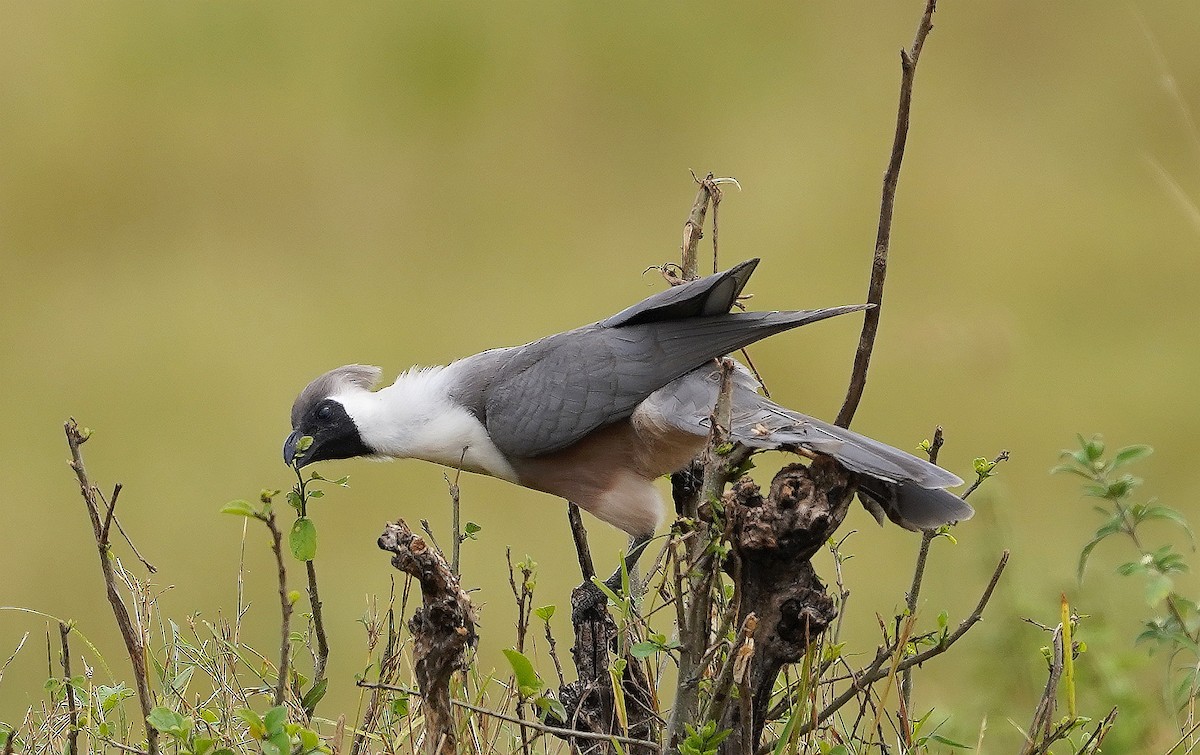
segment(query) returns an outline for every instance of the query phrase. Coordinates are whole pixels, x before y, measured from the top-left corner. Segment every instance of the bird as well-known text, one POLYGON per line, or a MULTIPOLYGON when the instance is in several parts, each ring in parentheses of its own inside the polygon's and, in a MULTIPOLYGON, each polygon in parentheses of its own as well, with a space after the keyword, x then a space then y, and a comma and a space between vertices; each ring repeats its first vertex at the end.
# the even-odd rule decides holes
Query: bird
MULTIPOLYGON (((706 444, 722 378, 718 359, 774 334, 870 307, 856 304, 814 310, 733 312, 759 259, 750 259, 726 270, 658 292, 608 318, 515 347, 494 348, 441 366, 409 368, 389 386, 376 389, 383 373, 379 367, 356 364, 339 367, 316 377, 300 392, 291 409, 291 432, 283 445, 284 462, 298 469, 319 461, 363 457, 379 459, 415 458, 470 472, 481 473, 566 499, 631 536, 627 558, 634 561, 662 521, 664 505, 654 480, 686 467, 706 444)), ((832 458, 857 476, 859 497, 882 522, 881 512, 908 530, 927 530, 972 517, 974 509, 947 489, 963 483, 956 475, 925 460, 865 436, 784 407, 764 396, 755 377, 741 366, 732 373, 729 438, 753 449, 798 449, 832 458)))

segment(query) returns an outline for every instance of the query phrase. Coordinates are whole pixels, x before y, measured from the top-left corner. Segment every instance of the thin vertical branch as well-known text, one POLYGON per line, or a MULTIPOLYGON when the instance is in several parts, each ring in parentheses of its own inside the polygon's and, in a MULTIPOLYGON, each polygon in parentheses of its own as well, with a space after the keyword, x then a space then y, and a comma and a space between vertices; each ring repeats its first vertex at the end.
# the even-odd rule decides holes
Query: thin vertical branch
POLYGON ((275 556, 277 568, 278 589, 281 609, 281 625, 280 630, 281 638, 280 657, 274 701, 275 707, 284 704, 290 665, 290 622, 293 609, 293 604, 287 588, 287 574, 282 548, 282 535, 277 526, 273 509, 262 519, 270 531, 272 542, 272 550, 275 556))
POLYGON ((911 50, 901 50, 901 83, 895 135, 887 169, 884 176, 879 220, 867 301, 876 306, 866 312, 846 397, 835 423, 842 428, 849 426, 859 405, 865 387, 871 355, 880 319, 896 192, 906 144, 916 69, 925 41, 933 27, 932 18, 936 8, 936 0, 927 0, 925 10, 917 30, 911 50))
MULTIPOLYGON (((106 536, 98 505, 99 493, 89 480, 81 453, 81 447, 91 436, 78 426, 74 419, 70 419, 63 425, 71 455, 70 466, 76 475, 92 526, 108 600, 112 609, 134 672, 134 679, 143 721, 151 714, 152 704, 142 636, 134 626, 128 609, 122 600, 117 588, 113 562, 109 555, 110 543, 106 536)), ((151 726, 145 725, 148 755, 156 755, 158 751, 158 731, 151 726)))
POLYGON ((703 235, 702 228, 707 214, 708 204, 715 190, 715 186, 712 182, 713 174, 709 173, 704 180, 693 177, 700 186, 684 226, 681 246, 682 278, 685 282, 698 278, 698 264, 696 255, 699 242, 703 235))
MULTIPOLYGON (((447 475, 443 475, 447 484, 452 506, 452 531, 453 541, 452 548, 451 571, 456 577, 460 576, 460 557, 463 538, 461 530, 460 497, 459 479, 460 469, 452 482, 447 475)), ((463 456, 465 460, 465 449, 463 456)))
POLYGON ((721 381, 718 396, 711 419, 709 444, 701 456, 703 471, 699 495, 686 497, 683 516, 691 521, 692 538, 685 547, 687 562, 684 566, 687 596, 676 594, 676 600, 683 604, 684 622, 679 626, 680 654, 676 701, 671 713, 666 740, 671 748, 677 746, 683 731, 683 724, 696 722, 699 711, 700 683, 708 663, 708 652, 712 628, 713 586, 717 579, 718 566, 713 563, 710 547, 713 537, 721 537, 700 515, 700 508, 708 502, 721 500, 728 479, 729 467, 728 452, 722 453, 730 426, 733 360, 724 357, 721 361, 721 381))
MULTIPOLYGON (((314 658, 313 688, 325 678, 325 671, 330 651, 323 618, 322 603, 320 599, 315 564, 312 560, 306 560, 307 592, 309 600, 314 632, 317 640, 317 649, 314 658)), ((316 477, 305 480, 298 466, 292 465, 298 481, 294 488, 300 504, 299 517, 307 517, 307 505, 310 497, 307 491, 307 484, 316 477)), ((268 526, 275 527, 272 521, 268 526)), ((281 562, 280 569, 284 569, 281 562)))
POLYGON ((61 660, 64 676, 69 715, 68 742, 68 755, 78 755, 78 710, 75 697, 70 664, 70 652, 68 638, 72 628, 69 624, 60 622, 59 627, 62 652, 61 660))
POLYGON ((573 539, 583 580, 588 583, 596 574, 587 537, 587 533, 582 521, 579 507, 575 504, 568 502, 567 511, 573 539))
POLYGON ((325 671, 330 651, 323 619, 322 603, 319 596, 317 579, 314 561, 308 559, 305 563, 307 578, 307 590, 312 614, 314 631, 317 642, 317 655, 314 661, 314 672, 313 685, 320 683, 325 677, 325 671))
MULTIPOLYGON (((917 611, 919 595, 923 581, 929 550, 936 533, 930 530, 924 530, 922 534, 922 538, 911 585, 906 597, 906 608, 909 616, 915 616, 917 611)), ((907 712, 911 710, 912 680, 912 670, 903 671, 901 682, 901 695, 903 710, 907 712)), ((929 446, 928 455, 930 463, 936 464, 940 450, 944 442, 944 434, 942 426, 938 425, 929 446)))

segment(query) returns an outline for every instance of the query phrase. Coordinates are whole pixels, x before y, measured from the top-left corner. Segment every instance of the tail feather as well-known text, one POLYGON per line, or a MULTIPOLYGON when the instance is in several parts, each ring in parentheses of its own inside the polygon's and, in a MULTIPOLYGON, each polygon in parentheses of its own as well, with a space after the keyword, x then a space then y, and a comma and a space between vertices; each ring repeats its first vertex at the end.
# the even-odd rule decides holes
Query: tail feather
POLYGON ((879 506, 892 521, 909 530, 933 529, 945 524, 970 519, 974 513, 973 508, 959 497, 943 489, 926 489, 912 483, 890 483, 868 477, 860 477, 858 490, 860 497, 865 499, 864 504, 873 503, 879 506))
POLYGON ((962 485, 962 480, 948 471, 910 454, 848 430, 784 408, 758 394, 749 386, 739 384, 734 399, 731 435, 742 444, 759 449, 803 448, 833 458, 848 469, 860 474, 859 489, 865 503, 875 503, 896 523, 913 530, 928 529, 970 518, 974 513, 972 508, 957 496, 942 488, 962 485))

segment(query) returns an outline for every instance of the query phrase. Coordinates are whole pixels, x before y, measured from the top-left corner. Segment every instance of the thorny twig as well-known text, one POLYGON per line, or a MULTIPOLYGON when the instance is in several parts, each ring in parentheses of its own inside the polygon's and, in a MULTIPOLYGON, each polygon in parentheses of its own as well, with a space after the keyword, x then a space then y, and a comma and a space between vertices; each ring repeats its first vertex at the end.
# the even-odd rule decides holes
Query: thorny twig
POLYGON ((901 50, 901 79, 896 128, 889 163, 884 176, 879 220, 867 301, 876 306, 866 311, 846 397, 835 422, 839 427, 849 427, 860 402, 865 387, 870 360, 880 319, 896 193, 907 139, 914 81, 920 54, 932 27, 932 17, 936 7, 936 0, 927 0, 925 10, 917 30, 911 50, 901 50))

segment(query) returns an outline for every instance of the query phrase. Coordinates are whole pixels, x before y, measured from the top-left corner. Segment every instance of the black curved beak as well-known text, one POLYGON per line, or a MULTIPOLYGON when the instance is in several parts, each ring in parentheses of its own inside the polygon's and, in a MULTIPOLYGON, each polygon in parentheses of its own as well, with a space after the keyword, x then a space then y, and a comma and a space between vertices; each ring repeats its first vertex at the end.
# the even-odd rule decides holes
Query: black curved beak
POLYGON ((297 448, 300 438, 304 435, 301 431, 295 430, 286 438, 283 448, 283 461, 289 466, 302 467, 305 463, 304 457, 310 455, 305 452, 300 452, 300 458, 297 458, 297 448))

